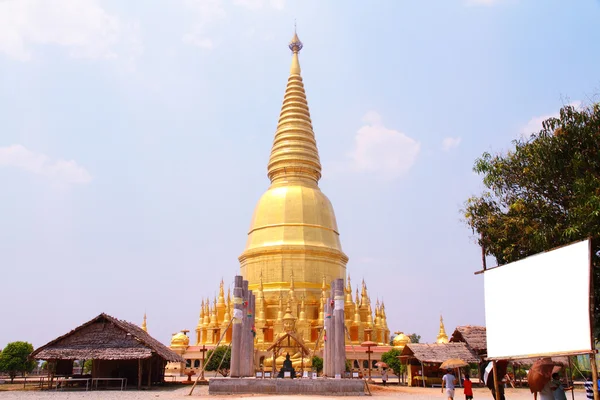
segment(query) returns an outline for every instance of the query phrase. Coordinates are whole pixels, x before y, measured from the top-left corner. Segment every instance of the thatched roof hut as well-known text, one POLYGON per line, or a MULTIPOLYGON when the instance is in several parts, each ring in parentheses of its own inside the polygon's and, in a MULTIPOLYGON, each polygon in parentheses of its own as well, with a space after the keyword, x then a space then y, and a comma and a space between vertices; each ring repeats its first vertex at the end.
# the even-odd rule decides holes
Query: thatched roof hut
POLYGON ((475 353, 480 356, 487 356, 486 326, 472 326, 468 325, 466 326, 458 326, 453 333, 450 339, 450 342, 463 342, 475 353))
POLYGON ((35 350, 30 357, 37 360, 47 360, 55 364, 57 374, 68 375, 72 374, 74 360, 93 360, 92 378, 127 378, 132 382, 137 380, 139 388, 142 381, 142 375, 145 374, 149 386, 153 382, 162 382, 164 375, 164 367, 167 362, 186 362, 183 358, 155 339, 135 324, 115 318, 103 313, 91 320, 35 350))
POLYGON ((413 386, 441 384, 441 378, 445 372, 439 369, 440 365, 445 361, 452 359, 459 359, 468 363, 480 363, 480 358, 462 342, 457 343, 434 343, 430 344, 412 343, 407 343, 399 356, 402 362, 407 364, 408 378, 408 382, 409 386, 413 386))
POLYGON ((430 344, 412 343, 408 343, 403 349, 400 357, 412 358, 421 363, 425 362, 430 363, 438 363, 440 364, 449 359, 460 359, 468 363, 477 363, 481 360, 477 355, 468 348, 465 343, 434 343, 430 344))

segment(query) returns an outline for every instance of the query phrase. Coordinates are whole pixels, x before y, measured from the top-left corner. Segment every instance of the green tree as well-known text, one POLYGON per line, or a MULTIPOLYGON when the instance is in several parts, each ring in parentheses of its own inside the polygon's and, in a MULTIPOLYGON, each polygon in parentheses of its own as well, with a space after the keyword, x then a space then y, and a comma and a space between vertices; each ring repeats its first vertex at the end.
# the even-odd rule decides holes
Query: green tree
POLYGON ((312 357, 312 367, 315 368, 318 373, 320 373, 323 369, 323 359, 320 357, 315 355, 315 356, 312 357))
POLYGON ((91 373, 93 364, 93 360, 89 359, 90 360, 85 360, 84 364, 83 371, 84 374, 88 374, 91 373))
POLYGON ((410 343, 419 343, 421 338, 421 336, 415 333, 413 333, 409 335, 410 341, 410 343))
MULTIPOLYGON (((467 200, 463 211, 468 225, 477 233, 478 241, 486 254, 495 257, 499 265, 509 263, 537 253, 590 237, 599 238, 600 232, 600 103, 578 110, 571 106, 562 107, 558 118, 550 118, 544 121, 541 130, 528 138, 514 141, 514 148, 505 154, 492 155, 486 152, 475 162, 474 171, 483 176, 483 182, 487 189, 479 196, 472 197, 467 200)), ((598 254, 599 244, 595 239, 593 261, 596 299, 600 290, 599 280, 600 266, 598 254)), ((596 301, 595 320, 600 316, 600 301, 596 301)), ((600 333, 597 326, 594 334, 598 337, 600 333)))
POLYGON ((406 370, 406 366, 402 364, 398 357, 401 353, 400 350, 394 348, 386 352, 381 355, 381 360, 386 363, 396 376, 400 377, 406 370))
POLYGON ((10 376, 11 384, 18 373, 24 374, 33 371, 36 365, 36 362, 28 359, 29 355, 33 352, 33 346, 27 342, 18 341, 16 342, 8 343, 7 345, 0 354, 0 370, 6 373, 10 376))
POLYGON ((205 369, 207 371, 216 371, 223 376, 228 376, 230 368, 231 356, 231 352, 229 346, 219 346, 215 349, 207 351, 207 358, 208 362, 205 369), (214 356, 212 355, 214 352, 214 356))

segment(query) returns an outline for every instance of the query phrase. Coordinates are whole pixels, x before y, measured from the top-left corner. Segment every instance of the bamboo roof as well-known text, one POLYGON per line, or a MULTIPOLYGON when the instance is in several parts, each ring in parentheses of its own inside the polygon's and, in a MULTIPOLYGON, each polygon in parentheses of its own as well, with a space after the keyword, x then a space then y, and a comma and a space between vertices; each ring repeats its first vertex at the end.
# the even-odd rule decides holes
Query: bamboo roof
POLYGON ((183 358, 155 339, 135 324, 115 318, 103 313, 91 320, 35 350, 31 355, 32 359, 53 360, 61 359, 72 360, 84 360, 91 359, 114 360, 141 359, 151 358, 153 352, 166 361, 179 362, 186 362, 183 358))
POLYGON ((462 342, 456 343, 434 343, 430 344, 418 343, 407 343, 403 349, 400 357, 413 357, 421 362, 442 363, 447 360, 455 358, 460 359, 468 363, 479 363, 481 359, 462 342))
POLYGON ((552 362, 556 364, 556 365, 567 366, 569 365, 569 356, 554 356, 552 357, 536 357, 520 359, 511 360, 510 362, 517 365, 524 366, 533 365, 536 360, 543 358, 551 358, 552 362))
POLYGON ((487 352, 486 327, 482 326, 474 326, 469 325, 465 326, 458 326, 453 333, 451 337, 450 342, 464 342, 469 347, 476 352, 487 352))
POLYGON ((301 338, 297 337, 293 332, 286 332, 285 334, 280 336, 268 349, 267 347, 267 351, 272 351, 278 347, 287 347, 286 345, 282 345, 281 342, 288 337, 292 339, 296 344, 302 350, 303 354, 310 354, 310 351, 303 342, 301 338))

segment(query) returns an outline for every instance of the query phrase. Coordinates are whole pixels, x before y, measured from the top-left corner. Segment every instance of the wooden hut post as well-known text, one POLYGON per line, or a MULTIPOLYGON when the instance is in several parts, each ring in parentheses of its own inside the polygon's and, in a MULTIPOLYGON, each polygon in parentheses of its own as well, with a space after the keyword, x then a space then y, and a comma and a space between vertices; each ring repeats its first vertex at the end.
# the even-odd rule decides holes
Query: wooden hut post
POLYGON ((48 360, 47 363, 47 371, 48 377, 47 375, 48 385, 48 389, 51 389, 52 381, 51 383, 51 378, 53 378, 53 374, 51 373, 52 367, 51 362, 52 364, 52 360, 48 360))
POLYGON ((493 365, 493 369, 494 389, 494 398, 497 400, 499 399, 499 386, 497 374, 497 363, 494 359, 494 361, 492 361, 493 365))
POLYGON ((568 384, 566 385, 571 387, 572 400, 575 400, 574 396, 574 392, 573 385, 570 384, 573 379, 573 371, 572 366, 571 357, 568 357, 569 367, 569 372, 571 376, 572 377, 567 376, 567 380, 566 383, 568 384))
POLYGON ((276 366, 276 356, 278 352, 278 347, 276 344, 274 348, 273 347, 273 352, 272 359, 273 357, 272 366, 272 378, 275 378, 276 366))
POLYGON ((148 375, 147 384, 148 388, 151 388, 152 382, 152 360, 153 362, 152 356, 149 360, 148 365, 148 375))
POLYGON ((139 391, 141 389, 142 379, 142 360, 140 359, 138 359, 138 378, 137 387, 139 391))

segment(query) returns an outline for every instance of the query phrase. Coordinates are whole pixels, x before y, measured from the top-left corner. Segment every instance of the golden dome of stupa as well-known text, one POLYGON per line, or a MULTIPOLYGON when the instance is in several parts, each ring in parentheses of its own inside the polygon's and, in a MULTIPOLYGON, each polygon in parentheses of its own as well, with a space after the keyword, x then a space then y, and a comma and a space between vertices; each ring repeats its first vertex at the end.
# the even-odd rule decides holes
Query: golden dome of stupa
POLYGON ((402 332, 395 332, 397 336, 394 337, 393 342, 393 346, 397 348, 404 348, 405 345, 411 341, 410 337, 406 335, 402 332))
POLYGON ((182 331, 173 335, 171 341, 171 347, 188 347, 189 345, 189 338, 186 334, 187 331, 182 331))
MULTIPOLYGON (((322 295, 321 282, 324 275, 328 281, 346 277, 346 265, 348 258, 342 251, 334 210, 330 201, 318 186, 321 175, 321 165, 297 55, 303 46, 296 34, 289 45, 293 53, 289 77, 267 169, 267 173, 271 185, 256 205, 244 251, 239 258, 242 276, 249 281, 249 290, 257 290, 261 276, 266 297, 275 302, 280 293, 286 295, 290 284, 285 278, 294 275, 298 292, 306 297, 307 303, 318 304, 322 295)), ((275 318, 272 313, 267 313, 267 319, 275 318)))

